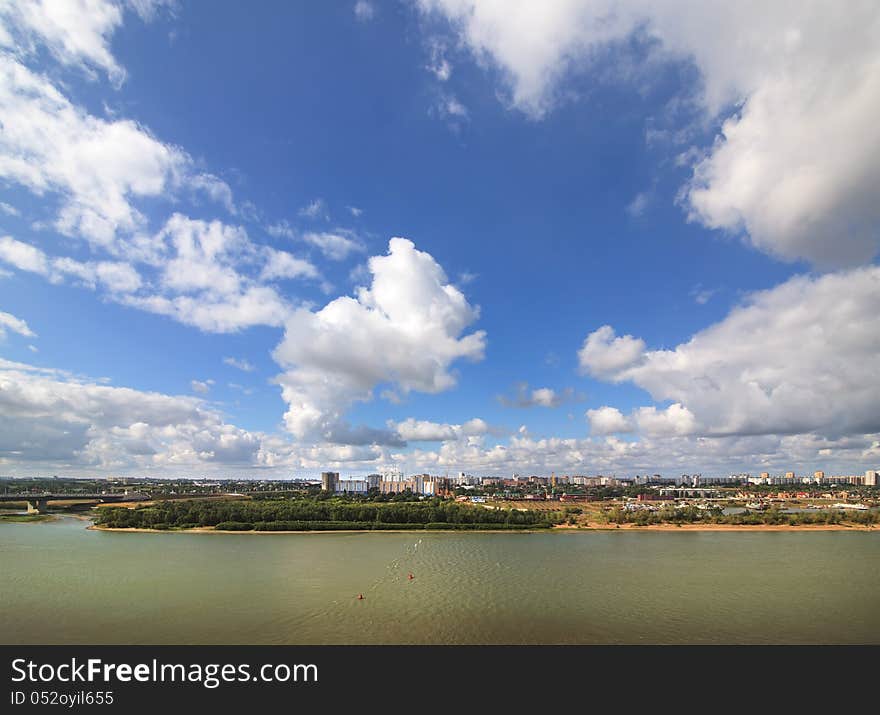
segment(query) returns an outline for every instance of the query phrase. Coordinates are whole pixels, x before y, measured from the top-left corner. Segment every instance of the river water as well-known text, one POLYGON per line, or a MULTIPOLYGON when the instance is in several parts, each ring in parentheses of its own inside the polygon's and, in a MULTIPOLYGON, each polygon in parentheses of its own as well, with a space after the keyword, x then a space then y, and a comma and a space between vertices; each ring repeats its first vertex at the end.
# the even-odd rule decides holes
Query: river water
POLYGON ((0 643, 356 644, 389 643, 443 644, 684 643, 880 643, 880 532, 623 532, 409 534, 397 533, 270 535, 106 533, 86 530, 87 522, 66 518, 46 523, 0 524, 0 643))

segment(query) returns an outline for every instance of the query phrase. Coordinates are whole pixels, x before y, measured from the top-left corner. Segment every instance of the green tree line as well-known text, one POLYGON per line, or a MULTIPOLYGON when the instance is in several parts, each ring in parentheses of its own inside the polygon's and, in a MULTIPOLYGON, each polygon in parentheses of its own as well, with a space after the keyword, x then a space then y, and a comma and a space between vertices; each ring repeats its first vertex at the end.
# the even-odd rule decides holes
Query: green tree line
POLYGON ((880 523, 880 513, 873 511, 849 511, 845 512, 835 509, 829 509, 813 512, 786 513, 777 509, 771 509, 767 511, 746 511, 741 513, 724 515, 720 508, 698 509, 694 507, 678 508, 668 506, 656 511, 640 510, 632 511, 616 508, 607 513, 607 518, 610 523, 630 523, 638 525, 697 523, 727 524, 734 525, 827 525, 844 523, 863 525, 872 525, 880 523))
POLYGON ((465 528, 469 526, 496 525, 500 528, 523 528, 549 526, 561 520, 562 515, 551 512, 521 511, 514 509, 490 509, 436 499, 414 502, 347 502, 338 500, 300 499, 288 501, 267 500, 227 501, 174 500, 132 509, 108 506, 99 509, 96 524, 111 528, 176 528, 215 527, 219 525, 240 524, 263 530, 300 530, 300 528, 270 528, 274 524, 358 524, 357 528, 437 528, 439 523, 445 528, 465 528))

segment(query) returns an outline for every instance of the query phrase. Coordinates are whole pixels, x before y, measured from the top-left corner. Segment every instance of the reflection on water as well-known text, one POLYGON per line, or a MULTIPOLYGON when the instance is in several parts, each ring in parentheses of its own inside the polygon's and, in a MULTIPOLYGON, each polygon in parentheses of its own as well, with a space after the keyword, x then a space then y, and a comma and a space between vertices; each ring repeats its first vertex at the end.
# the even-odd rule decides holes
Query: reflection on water
POLYGON ((291 535, 135 534, 86 531, 82 520, 66 519, 43 524, 0 524, 0 643, 821 643, 880 643, 880 532, 762 532, 471 534, 342 533, 291 535))

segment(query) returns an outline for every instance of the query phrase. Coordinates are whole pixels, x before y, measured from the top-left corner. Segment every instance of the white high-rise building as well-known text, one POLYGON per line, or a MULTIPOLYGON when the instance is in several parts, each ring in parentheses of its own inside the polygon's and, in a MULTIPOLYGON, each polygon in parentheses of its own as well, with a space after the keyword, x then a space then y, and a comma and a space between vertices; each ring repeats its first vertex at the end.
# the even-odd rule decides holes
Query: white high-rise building
POLYGON ((865 486, 878 486, 878 470, 867 470, 865 473, 865 486))
POLYGON ((404 481, 404 475, 401 469, 395 466, 386 466, 381 471, 381 481, 395 482, 404 481))

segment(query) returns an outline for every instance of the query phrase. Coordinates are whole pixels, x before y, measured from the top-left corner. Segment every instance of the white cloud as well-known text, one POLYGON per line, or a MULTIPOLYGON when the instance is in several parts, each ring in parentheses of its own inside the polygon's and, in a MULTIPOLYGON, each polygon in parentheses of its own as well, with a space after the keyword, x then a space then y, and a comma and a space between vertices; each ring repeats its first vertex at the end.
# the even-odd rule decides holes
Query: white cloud
POLYGON ((9 236, 1 236, 0 241, 0 260, 5 262, 21 270, 38 273, 44 275, 48 275, 49 270, 47 258, 42 251, 28 244, 16 240, 9 236))
POLYGON ((794 6, 782 0, 747 0, 735 3, 710 3, 688 0, 658 3, 647 0, 556 0, 547 2, 475 0, 418 0, 425 15, 447 19, 454 34, 481 64, 500 69, 512 105, 535 119, 544 116, 566 94, 564 83, 574 73, 591 70, 614 51, 613 64, 627 64, 625 40, 639 34, 643 48, 653 43, 643 73, 662 61, 691 61, 702 75, 698 97, 709 118, 725 119, 720 135, 693 163, 693 177, 681 194, 690 217, 709 227, 746 235, 754 247, 786 260, 805 259, 825 268, 867 263, 880 249, 878 188, 880 184, 880 136, 874 119, 880 111, 880 15, 874 2, 850 2, 844 10, 830 2, 804 2, 794 6))
POLYGON ((626 210, 629 215, 635 218, 637 218, 643 215, 651 202, 652 196, 649 192, 639 192, 627 206, 626 210))
POLYGON ((328 220, 329 218, 324 200, 321 198, 316 198, 299 210, 298 214, 302 217, 313 219, 321 218, 328 220))
POLYGON ((330 467, 376 465, 386 460, 386 453, 374 445, 292 444, 289 439, 246 430, 228 423, 196 397, 167 395, 99 384, 92 380, 74 377, 63 371, 41 368, 0 359, 0 463, 21 473, 48 471, 90 475, 100 472, 175 476, 197 470, 197 474, 240 475, 242 470, 260 470, 278 476, 288 476, 292 470, 319 471, 330 467))
POLYGON ((359 288, 356 297, 339 297, 317 311, 298 309, 286 322, 284 339, 274 352, 274 358, 288 370, 278 378, 288 409, 284 419, 289 430, 299 438, 333 431, 352 402, 369 400, 376 385, 390 382, 398 392, 417 391, 435 393, 451 388, 457 380, 448 368, 457 358, 482 359, 485 346, 484 331, 461 334, 479 315, 458 289, 448 283, 444 271, 429 254, 417 250, 410 240, 392 237, 387 255, 370 258, 371 286, 359 288))
MULTIPOLYGON (((316 232, 310 231, 298 234, 288 221, 284 220, 270 226, 266 229, 269 234, 275 237, 301 240, 319 249, 324 256, 332 260, 344 260, 353 252, 362 252, 366 249, 351 230, 337 228, 333 231, 316 232)), ((350 208, 355 216, 359 215, 350 208)))
POLYGON ((128 293, 138 290, 142 283, 140 275, 131 265, 123 262, 104 261, 94 262, 82 262, 66 257, 49 257, 41 249, 4 235, 0 240, 0 260, 21 270, 36 273, 43 276, 54 283, 61 283, 68 279, 72 279, 79 284, 94 290, 99 285, 113 294, 128 293))
POLYGON ((287 220, 282 220, 266 228, 267 233, 272 236, 292 239, 296 238, 296 232, 287 220))
POLYGON ((410 418, 402 422, 394 426, 394 427, 402 439, 409 441, 442 441, 453 440, 457 438, 457 431, 458 425, 445 424, 441 424, 428 421, 420 421, 410 418))
POLYGON ((109 45, 112 34, 122 23, 122 11, 116 3, 105 0, 65 0, 61 2, 50 0, 15 0, 0 5, 0 18, 6 31, 19 35, 17 46, 33 51, 35 41, 39 40, 63 64, 78 66, 91 75, 94 68, 104 71, 114 83, 119 84, 125 79, 125 72, 112 55, 109 45))
POLYGON ((425 470, 435 473, 462 469, 479 474, 547 474, 551 473, 625 475, 662 473, 667 476, 700 471, 704 474, 725 475, 746 470, 779 472, 794 468, 804 472, 819 468, 829 473, 844 474, 859 473, 876 463, 878 439, 877 433, 832 440, 809 435, 724 437, 666 436, 626 440, 611 436, 582 439, 550 437, 534 439, 526 430, 505 444, 487 444, 476 438, 444 442, 437 450, 418 450, 393 456, 413 470, 425 470))
POLYGON ((210 198, 218 203, 223 205, 230 214, 235 215, 239 212, 235 205, 231 188, 225 181, 211 174, 203 173, 198 173, 190 176, 187 181, 187 185, 191 190, 204 192, 210 198))
POLYGON ((590 430, 593 435, 607 435, 617 433, 631 432, 633 428, 631 422, 616 408, 608 406, 603 406, 599 408, 587 410, 586 415, 590 425, 590 430))
POLYGON ((405 421, 395 424, 391 423, 389 426, 396 430, 403 440, 412 441, 450 441, 487 433, 490 427, 481 419, 475 418, 463 424, 443 424, 426 421, 421 421, 409 418, 405 421))
POLYGON ((641 407, 633 413, 633 418, 641 433, 651 435, 687 435, 695 432, 695 418, 689 409, 678 403, 674 403, 664 410, 658 410, 655 406, 641 407))
POLYGON ((326 257, 333 260, 345 260, 352 252, 361 252, 365 250, 363 244, 356 240, 351 232, 338 229, 334 232, 310 232, 303 234, 302 239, 306 242, 319 248, 326 257))
POLYGON ((148 238, 149 252, 147 268, 156 272, 153 280, 144 281, 140 273, 129 263, 111 261, 83 262, 67 257, 49 257, 40 249, 7 236, 0 237, 0 260, 23 270, 37 273, 57 284, 69 279, 92 289, 100 286, 112 300, 143 310, 169 316, 180 322, 210 332, 234 332, 253 325, 281 326, 293 308, 270 282, 295 278, 320 279, 319 273, 311 263, 285 252, 252 243, 243 228, 216 221, 209 222, 191 219, 181 214, 174 214, 156 235, 148 238))
POLYGON ((537 405, 547 407, 555 407, 560 404, 561 398, 552 388, 539 388, 532 391, 531 399, 537 405))
POLYGON ((433 113, 440 117, 451 121, 458 120, 464 120, 469 118, 469 113, 466 106, 461 103, 454 95, 447 93, 442 93, 434 106, 433 113))
POLYGON ((452 73, 452 69, 451 65, 445 56, 446 48, 445 44, 435 39, 429 46, 430 54, 430 59, 427 68, 434 76, 438 81, 445 82, 450 79, 452 73))
POLYGON ((0 211, 10 216, 21 216, 20 211, 15 207, 5 202, 0 201, 0 211))
POLYGON ((227 383, 228 387, 232 389, 237 390, 248 396, 254 393, 254 388, 247 388, 242 385, 238 383, 234 383, 230 382, 231 383, 227 383))
POLYGON ((542 407, 555 408, 572 398, 573 392, 569 387, 560 392, 548 387, 538 388, 529 390, 528 383, 517 383, 515 396, 511 397, 504 395, 498 395, 499 402, 506 407, 527 408, 538 406, 542 407))
POLYGON ((230 226, 218 221, 204 222, 175 213, 156 238, 164 259, 160 275, 160 293, 126 298, 125 303, 146 310, 171 316, 177 320, 210 332, 232 332, 254 325, 280 326, 292 308, 275 288, 261 282, 279 278, 318 277, 317 271, 310 264, 287 253, 252 243, 242 227, 230 226), (263 268, 255 275, 249 275, 258 266, 263 268))
POLYGON ((267 246, 264 250, 266 262, 260 276, 262 281, 283 280, 302 278, 319 279, 320 275, 314 265, 307 260, 298 258, 287 252, 278 250, 267 246))
POLYGON ((24 337, 36 337, 35 333, 32 332, 25 321, 9 313, 0 311, 0 339, 6 338, 6 330, 10 330, 24 337))
POLYGON ((374 4, 366 0, 357 0, 354 5, 353 10, 356 19, 361 22, 367 22, 373 19, 376 12, 374 4))
POLYGON ((637 339, 630 335, 617 337, 612 326, 604 325, 589 335, 578 353, 579 362, 581 370, 599 378, 613 377, 640 360, 645 350, 645 344, 643 340, 637 339))
POLYGON ((356 218, 361 216, 363 212, 364 211, 360 208, 353 206, 348 206, 347 208, 352 215, 356 218))
POLYGON ((153 20, 160 11, 164 9, 173 14, 177 7, 178 0, 126 0, 127 5, 133 9, 144 22, 149 22, 153 20))
POLYGON ((880 331, 873 329, 880 309, 880 267, 874 266, 815 277, 797 276, 772 289, 753 294, 724 319, 671 350, 646 350, 643 342, 630 337, 616 338, 608 325, 588 336, 580 361, 592 374, 616 382, 628 380, 649 392, 655 400, 676 402, 662 414, 647 408, 634 416, 642 428, 664 431, 663 421, 672 432, 717 435, 815 434, 827 437, 880 432, 880 362, 875 358, 880 351, 880 331))
POLYGON ((694 298, 695 302, 700 305, 705 305, 718 292, 717 289, 710 289, 704 288, 699 284, 690 291, 690 295, 694 298))
POLYGON ((158 141, 145 128, 130 120, 107 121, 93 116, 70 102, 48 79, 29 70, 10 55, 0 54, 0 113, 4 117, 0 139, 0 177, 23 186, 39 197, 51 193, 59 197, 59 206, 53 226, 63 234, 84 237, 94 249, 122 255, 136 253, 137 243, 128 243, 146 229, 146 218, 134 204, 133 200, 170 195, 182 187, 203 190, 224 201, 231 201, 229 188, 215 177, 193 171, 194 162, 182 149, 158 141))
POLYGON ((240 475, 243 468, 283 477, 298 471, 312 476, 328 467, 368 472, 387 462, 405 462, 409 469, 439 473, 461 469, 479 474, 537 473, 612 474, 701 472, 718 474, 746 470, 824 469, 830 473, 853 473, 876 465, 880 432, 833 438, 812 435, 686 436, 667 434, 626 441, 613 436, 586 438, 532 438, 524 428, 505 444, 490 444, 486 422, 474 420, 459 426, 406 420, 400 429, 412 439, 437 437, 443 440, 436 450, 393 453, 376 444, 292 443, 289 438, 249 431, 227 423, 195 397, 165 395, 104 385, 57 370, 0 360, 0 464, 16 473, 55 471, 60 473, 92 475, 96 473, 178 475, 184 473, 240 475))
POLYGON ((203 408, 198 400, 107 386, 63 376, 57 372, 0 360, 0 457, 17 464, 46 463, 64 467, 119 469, 124 468, 147 469, 216 464, 253 464, 257 461, 261 436, 224 423, 217 414, 203 408))
POLYGON ((202 394, 207 394, 210 390, 214 383, 213 379, 209 379, 205 381, 193 380, 191 382, 191 389, 195 392, 202 394))
POLYGON ((225 364, 245 372, 252 372, 256 369, 248 360, 231 357, 223 357, 223 363, 225 364))

